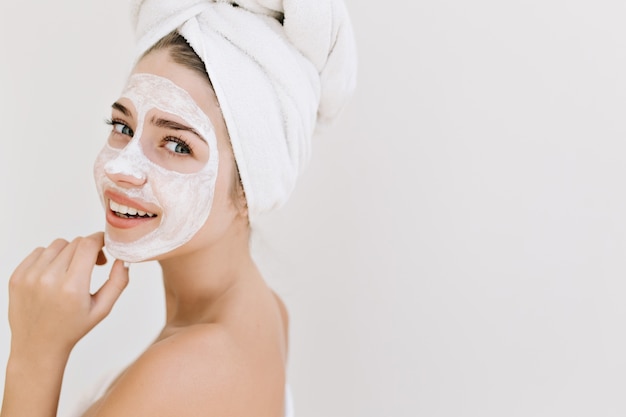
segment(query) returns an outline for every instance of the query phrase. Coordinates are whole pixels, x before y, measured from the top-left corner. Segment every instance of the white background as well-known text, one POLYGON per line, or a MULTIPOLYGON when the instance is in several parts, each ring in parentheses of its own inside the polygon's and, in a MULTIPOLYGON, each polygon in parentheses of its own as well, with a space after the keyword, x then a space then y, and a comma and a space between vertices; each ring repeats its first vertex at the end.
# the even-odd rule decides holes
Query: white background
MULTIPOLYGON (((335 127, 315 140, 313 160, 288 206, 268 219, 258 233, 261 263, 268 280, 287 302, 292 318, 290 377, 298 417, 626 416, 626 153, 626 3, 618 0, 482 0, 396 1, 348 0, 359 46, 359 89, 335 127)), ((0 217, 0 366, 5 365, 9 344, 6 281, 14 267, 30 250, 59 236, 69 238, 102 229, 103 218, 91 176, 91 165, 109 130, 103 123, 127 76, 133 45, 127 1, 0 1, 0 173, 2 192, 0 217)), ((64 412, 103 373, 131 361, 157 332, 163 316, 157 266, 133 265, 131 284, 110 317, 77 346, 67 371, 61 407, 64 412)), ((94 281, 101 281, 107 270, 98 270, 94 281)))

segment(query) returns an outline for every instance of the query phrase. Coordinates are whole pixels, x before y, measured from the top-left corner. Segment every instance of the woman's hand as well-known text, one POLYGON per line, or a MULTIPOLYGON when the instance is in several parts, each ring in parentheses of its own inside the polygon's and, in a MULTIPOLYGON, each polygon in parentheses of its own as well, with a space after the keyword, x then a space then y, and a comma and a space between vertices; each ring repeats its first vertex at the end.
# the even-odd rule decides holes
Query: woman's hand
POLYGON ((104 234, 100 232, 68 242, 60 239, 53 242, 49 247, 36 249, 17 267, 9 281, 9 320, 12 334, 11 351, 7 365, 4 396, 0 417, 51 417, 56 415, 64 370, 70 353, 76 343, 110 312, 113 305, 128 283, 128 271, 118 259, 113 263, 109 278, 95 294, 90 294, 90 282, 94 265, 107 263, 102 251, 104 234))
POLYGON ((76 238, 71 243, 59 238, 46 248, 37 248, 17 267, 9 281, 9 320, 12 334, 11 345, 12 352, 32 359, 44 357, 67 357, 77 342, 108 314, 116 301, 128 283, 128 269, 117 259, 112 266, 109 278, 95 294, 90 294, 90 282, 94 265, 107 263, 102 251, 104 234, 100 232, 89 236, 76 238))

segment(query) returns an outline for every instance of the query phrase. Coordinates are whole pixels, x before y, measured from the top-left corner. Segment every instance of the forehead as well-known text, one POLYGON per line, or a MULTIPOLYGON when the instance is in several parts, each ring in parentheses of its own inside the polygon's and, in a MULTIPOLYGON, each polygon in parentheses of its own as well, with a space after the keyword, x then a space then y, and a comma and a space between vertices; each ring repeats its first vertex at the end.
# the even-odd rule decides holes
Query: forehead
POLYGON ((225 150, 230 148, 228 131, 215 92, 210 84, 206 79, 187 67, 174 61, 169 54, 168 50, 164 49, 151 52, 140 59, 133 70, 133 74, 151 74, 162 77, 170 81, 176 86, 184 90, 193 100, 208 118, 214 130, 214 134, 217 138, 217 144, 225 150))
POLYGON ((219 106, 212 87, 205 77, 200 76, 197 72, 182 64, 175 62, 171 57, 170 52, 166 49, 151 52, 140 59, 134 68, 133 73, 153 74, 169 80, 173 83, 187 92, 201 109, 211 117, 212 109, 219 106))
POLYGON ((148 111, 155 109, 178 116, 206 135, 214 129, 208 117, 192 98, 187 91, 173 83, 169 79, 152 74, 136 73, 130 77, 126 87, 120 96, 129 99, 133 104, 138 114, 138 118, 143 118, 148 111))

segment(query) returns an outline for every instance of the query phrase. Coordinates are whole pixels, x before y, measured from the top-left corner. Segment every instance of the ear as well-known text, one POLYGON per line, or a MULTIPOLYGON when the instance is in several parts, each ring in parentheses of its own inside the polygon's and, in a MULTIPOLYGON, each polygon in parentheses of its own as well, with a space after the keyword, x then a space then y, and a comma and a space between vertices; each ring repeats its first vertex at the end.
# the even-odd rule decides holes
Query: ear
POLYGON ((240 216, 248 221, 248 208, 246 196, 245 192, 240 176, 236 161, 234 164, 231 189, 231 199, 233 204, 237 210, 239 216, 240 216))
POLYGON ((248 220, 248 206, 244 188, 237 174, 237 181, 235 187, 236 190, 235 203, 239 213, 239 215, 248 220))

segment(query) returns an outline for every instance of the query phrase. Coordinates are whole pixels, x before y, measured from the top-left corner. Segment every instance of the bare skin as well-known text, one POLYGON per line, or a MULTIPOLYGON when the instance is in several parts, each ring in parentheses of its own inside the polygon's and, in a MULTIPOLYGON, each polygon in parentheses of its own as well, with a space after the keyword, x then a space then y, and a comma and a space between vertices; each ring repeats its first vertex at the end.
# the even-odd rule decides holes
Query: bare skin
MULTIPOLYGON (((232 198, 234 160, 223 119, 213 92, 201 77, 170 59, 167 51, 156 51, 141 60, 135 71, 166 77, 188 91, 216 127, 220 160, 215 196, 210 216, 204 226, 188 243, 157 259, 162 268, 166 305, 166 322, 159 336, 136 361, 120 374, 104 395, 86 411, 85 416, 109 417, 164 416, 236 416, 283 417, 285 370, 287 352, 287 315, 284 305, 266 284, 251 258, 248 243, 250 234, 244 204, 235 204, 232 198)), ((102 253, 103 232, 70 241, 58 240, 46 248, 38 248, 21 263, 11 277, 9 314, 12 336, 1 417, 56 417, 62 377, 70 353, 76 343, 107 315, 128 283, 128 271, 119 260, 113 263, 109 279, 95 295, 88 293, 93 266, 105 263, 102 253)), ((133 178, 117 175, 113 180, 122 187, 140 187, 133 178)), ((133 123, 133 116, 127 117, 129 126, 133 123)))

